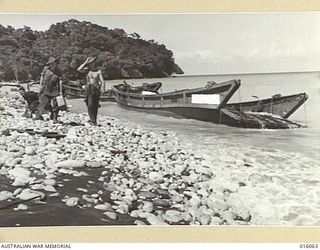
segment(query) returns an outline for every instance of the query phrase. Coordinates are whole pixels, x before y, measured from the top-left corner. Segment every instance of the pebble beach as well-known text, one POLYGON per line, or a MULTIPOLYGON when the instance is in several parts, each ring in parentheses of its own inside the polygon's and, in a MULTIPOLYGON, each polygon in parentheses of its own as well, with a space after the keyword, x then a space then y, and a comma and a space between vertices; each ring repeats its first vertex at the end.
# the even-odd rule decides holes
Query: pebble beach
POLYGON ((280 214, 270 199, 270 191, 274 197, 282 195, 284 202, 286 197, 285 190, 279 188, 283 180, 275 177, 270 181, 264 178, 263 170, 256 158, 246 155, 224 152, 224 147, 217 145, 217 150, 211 153, 210 160, 195 149, 184 143, 172 132, 146 129, 134 124, 127 124, 106 115, 100 115, 98 119, 99 126, 91 126, 87 121, 87 114, 79 111, 85 109, 84 100, 68 100, 71 108, 66 112, 60 112, 59 123, 53 124, 46 115, 44 121, 37 121, 23 117, 24 103, 18 93, 1 90, 0 103, 0 209, 4 215, 0 222, 0 226, 52 226, 110 225, 277 225, 283 216, 294 216, 294 225, 317 225, 316 219, 309 216, 307 211, 291 209, 284 214, 280 214), (259 171, 252 171, 260 166, 259 171))
POLYGON ((248 225, 252 219, 250 212, 237 194, 238 184, 221 182, 201 155, 196 155, 182 145, 175 136, 164 131, 160 133, 145 131, 141 128, 122 124, 112 117, 99 116, 99 126, 92 126, 87 123, 87 115, 69 112, 60 112, 59 123, 54 124, 45 116, 44 122, 22 117, 25 105, 17 93, 2 92, 0 104, 1 129, 0 146, 0 176, 1 180, 0 201, 0 209, 11 215, 3 219, 0 226, 68 225, 119 225, 248 225), (83 215, 82 221, 78 215, 83 215))

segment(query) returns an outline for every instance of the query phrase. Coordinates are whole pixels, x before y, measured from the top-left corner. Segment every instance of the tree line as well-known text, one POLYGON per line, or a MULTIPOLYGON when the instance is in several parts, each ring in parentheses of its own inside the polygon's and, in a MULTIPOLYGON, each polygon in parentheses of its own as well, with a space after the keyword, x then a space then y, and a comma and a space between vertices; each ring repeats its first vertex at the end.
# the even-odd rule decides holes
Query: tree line
POLYGON ((58 67, 63 76, 71 80, 76 80, 84 77, 76 70, 79 66, 89 56, 95 56, 97 64, 101 69, 105 79, 141 78, 162 77, 167 77, 173 74, 183 74, 182 70, 175 62, 172 51, 168 50, 165 45, 159 44, 153 40, 145 41, 136 33, 128 34, 122 29, 111 29, 104 27, 85 21, 81 22, 74 19, 51 25, 49 29, 45 31, 35 31, 28 27, 16 29, 10 26, 5 27, 0 24, 0 80, 5 81, 20 80, 18 81, 35 80, 39 80, 41 72, 48 59, 49 56, 60 57, 58 67))

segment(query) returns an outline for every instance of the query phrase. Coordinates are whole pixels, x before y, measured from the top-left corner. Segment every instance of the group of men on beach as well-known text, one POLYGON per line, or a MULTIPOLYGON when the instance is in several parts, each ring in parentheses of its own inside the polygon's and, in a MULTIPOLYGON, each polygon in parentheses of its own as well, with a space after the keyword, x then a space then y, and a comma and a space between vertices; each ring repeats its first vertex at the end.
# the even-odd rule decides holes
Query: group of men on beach
MULTIPOLYGON (((57 99, 58 96, 63 96, 63 87, 62 83, 63 81, 62 76, 57 66, 58 64, 58 59, 54 57, 49 57, 48 61, 41 73, 40 82, 40 89, 39 93, 31 91, 27 91, 22 87, 19 88, 19 92, 25 100, 27 104, 26 109, 23 115, 30 118, 35 114, 35 120, 43 120, 42 114, 50 112, 50 118, 54 123, 58 123, 58 117, 60 109, 57 99)), ((79 72, 86 74, 85 99, 90 120, 89 123, 95 126, 97 125, 97 118, 100 96, 102 86, 104 91, 105 87, 102 72, 96 66, 95 62, 96 58, 94 57, 88 57, 82 65, 78 69, 79 72)))

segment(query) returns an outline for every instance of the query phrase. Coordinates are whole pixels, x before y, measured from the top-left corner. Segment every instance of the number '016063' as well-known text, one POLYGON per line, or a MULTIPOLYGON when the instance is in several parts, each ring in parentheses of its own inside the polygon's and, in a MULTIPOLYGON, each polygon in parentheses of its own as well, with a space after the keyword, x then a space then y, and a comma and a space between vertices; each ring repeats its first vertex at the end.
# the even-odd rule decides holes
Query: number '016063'
POLYGON ((308 243, 310 244, 300 244, 300 248, 305 249, 314 249, 318 248, 318 244, 312 244, 308 243))

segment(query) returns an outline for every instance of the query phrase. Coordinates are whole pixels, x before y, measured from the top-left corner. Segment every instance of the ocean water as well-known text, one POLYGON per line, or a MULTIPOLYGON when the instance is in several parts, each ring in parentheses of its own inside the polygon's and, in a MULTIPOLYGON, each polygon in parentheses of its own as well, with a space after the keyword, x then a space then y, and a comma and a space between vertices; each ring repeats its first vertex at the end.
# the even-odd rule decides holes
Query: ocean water
MULTIPOLYGON (((234 79, 241 79, 242 83, 239 91, 235 93, 230 102, 248 101, 254 100, 253 95, 257 96, 261 99, 270 97, 275 94, 289 95, 306 91, 309 97, 306 103, 290 117, 291 120, 306 124, 306 128, 283 130, 265 130, 236 128, 188 119, 180 119, 124 109, 120 107, 115 103, 102 103, 102 107, 99 111, 99 115, 106 115, 114 117, 127 124, 138 125, 148 130, 157 131, 168 131, 174 133, 185 146, 204 156, 216 173, 217 177, 223 182, 245 183, 244 187, 239 188, 239 193, 254 216, 253 224, 264 225, 320 225, 320 102, 320 72, 303 73, 248 74, 238 75, 184 76, 160 79, 147 79, 127 80, 131 84, 137 86, 143 82, 154 82, 159 81, 163 82, 162 92, 166 92, 171 90, 204 86, 209 81, 219 82, 234 79), (251 164, 243 164, 247 162, 251 164)), ((107 87, 123 81, 107 81, 107 87)))

